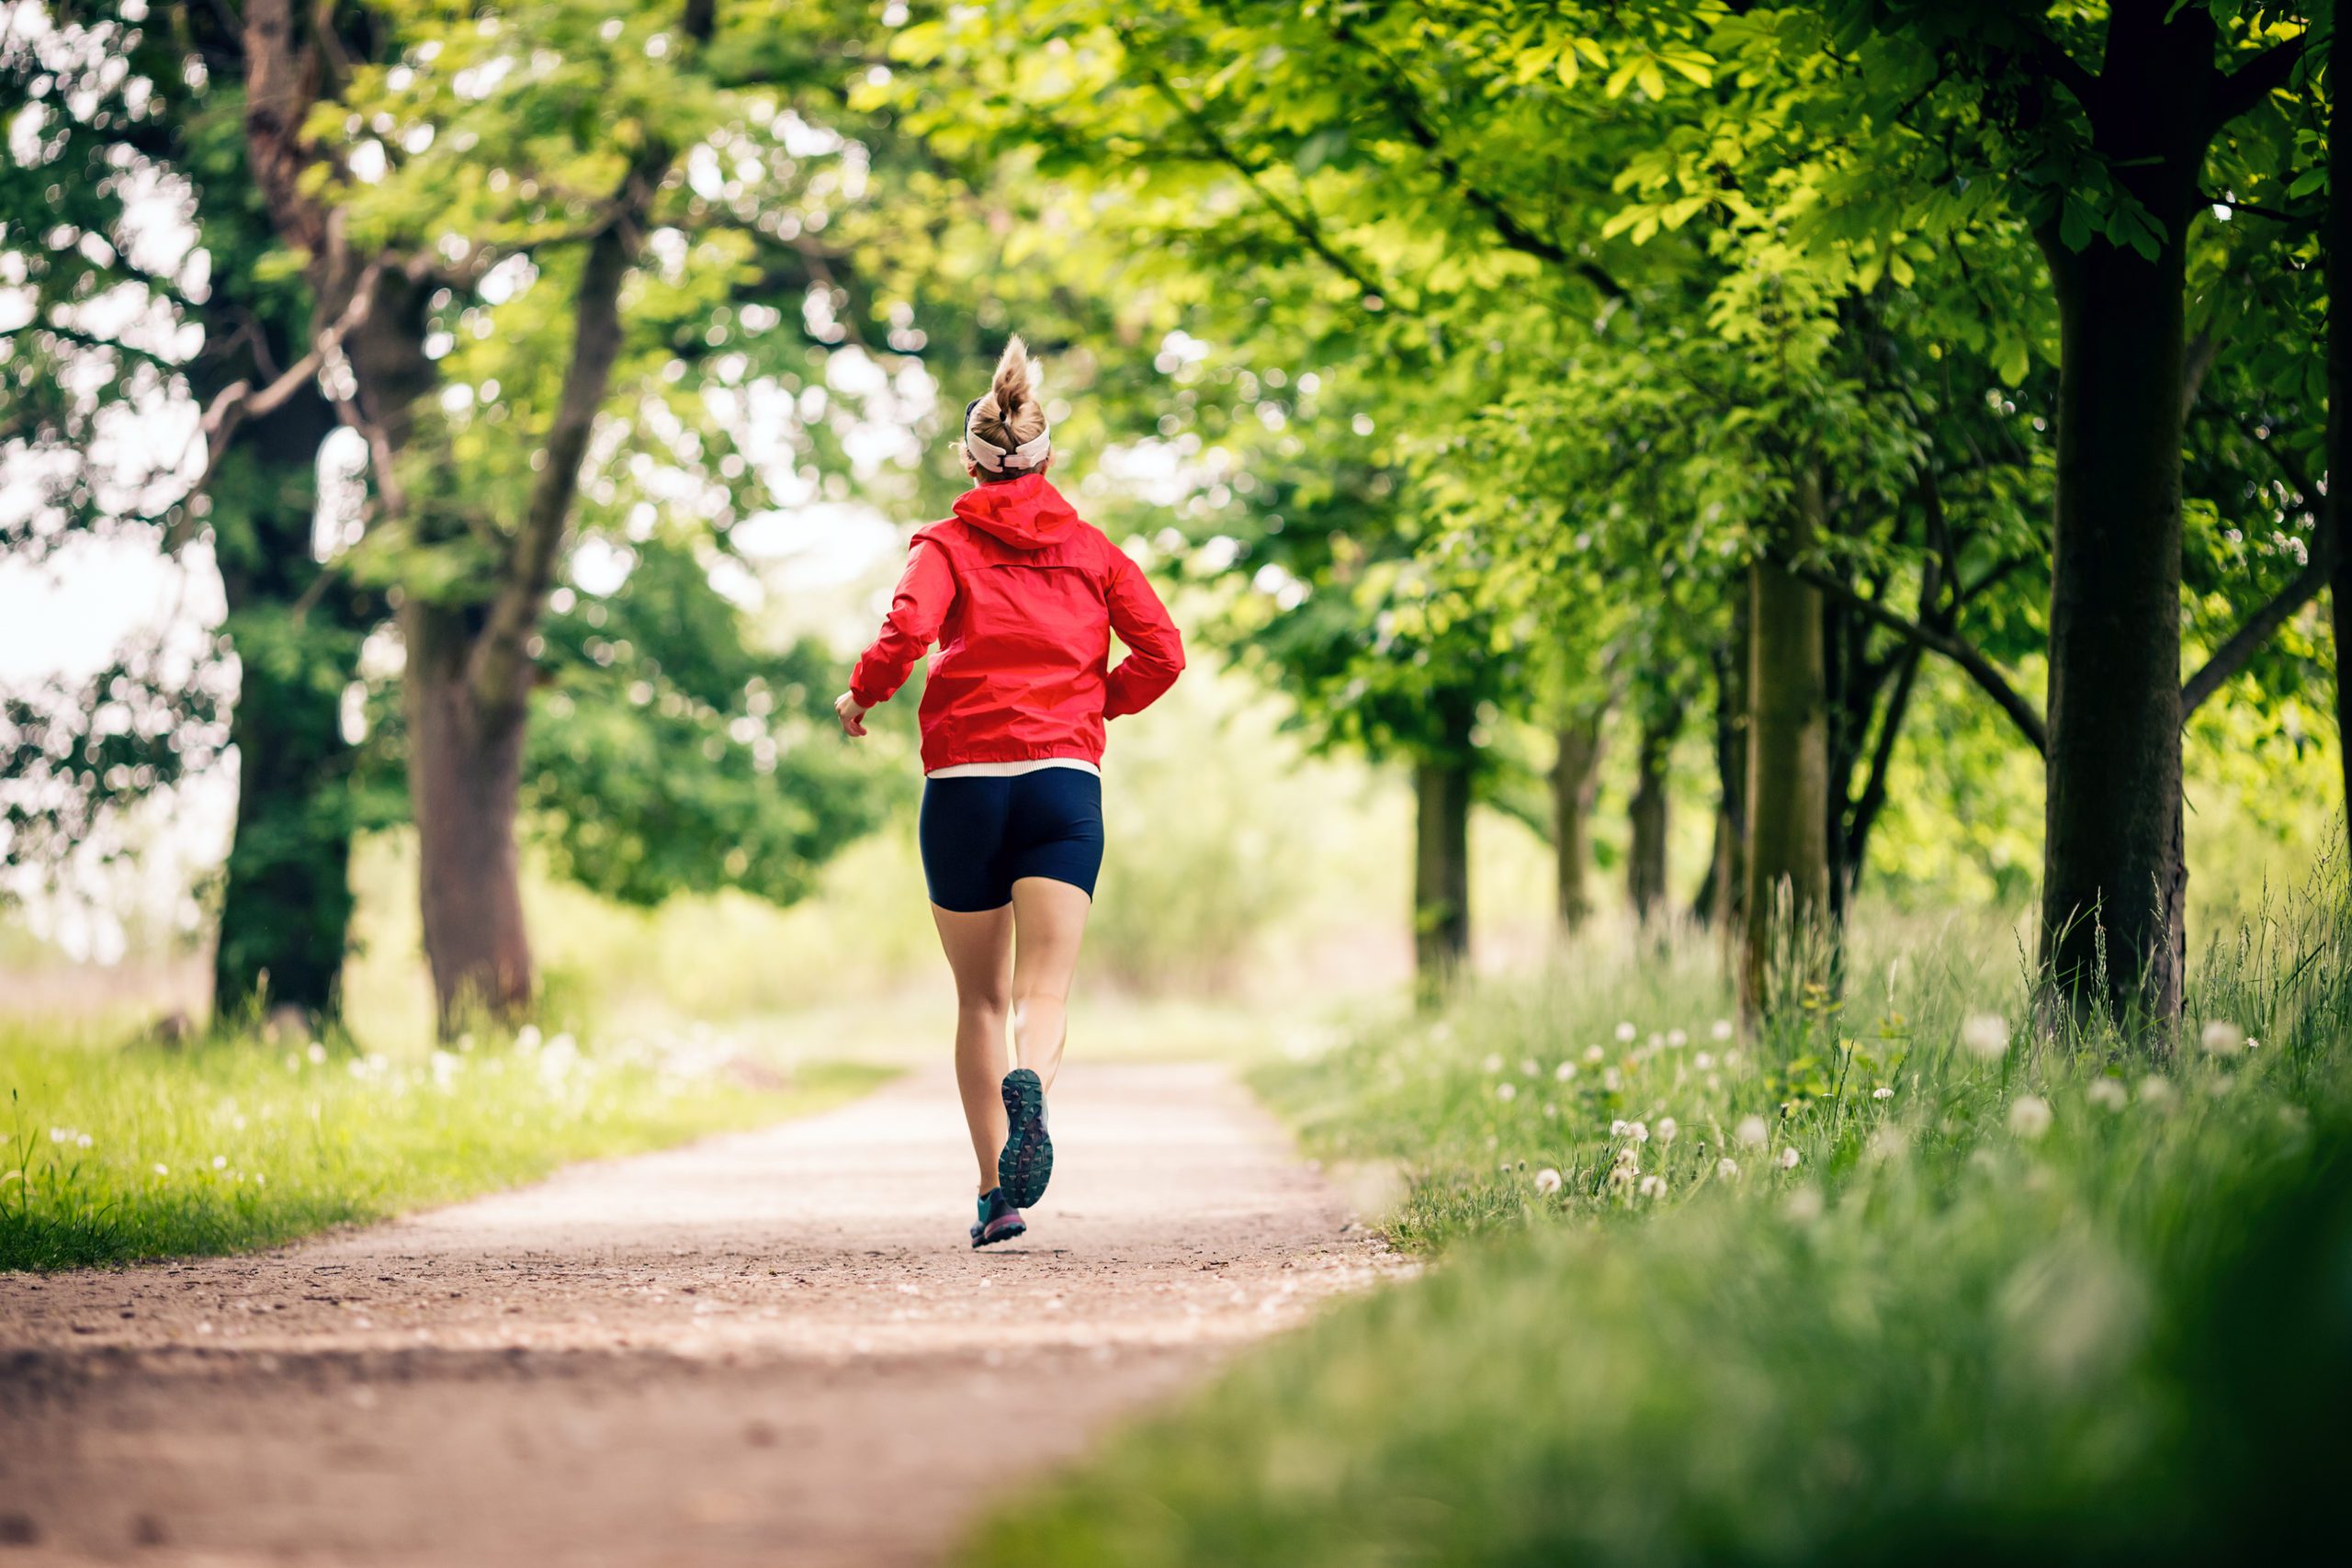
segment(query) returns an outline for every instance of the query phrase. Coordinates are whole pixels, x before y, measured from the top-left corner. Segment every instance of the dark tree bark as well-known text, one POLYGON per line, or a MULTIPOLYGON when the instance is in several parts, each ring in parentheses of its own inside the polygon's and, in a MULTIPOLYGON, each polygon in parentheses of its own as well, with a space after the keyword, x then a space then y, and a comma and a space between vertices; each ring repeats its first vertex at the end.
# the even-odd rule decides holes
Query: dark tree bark
POLYGON ((214 1017, 221 1023, 264 1009, 297 1009, 316 1025, 337 1018, 353 901, 348 872, 356 811, 349 786, 355 754, 341 732, 341 698, 355 672, 364 629, 363 606, 349 592, 323 592, 312 549, 316 453, 334 417, 315 389, 306 389, 267 416, 243 426, 231 447, 237 502, 214 509, 216 554, 228 607, 227 633, 239 654, 241 679, 230 731, 238 754, 239 793, 214 953, 214 1017))
POLYGON ((1742 1010, 1753 1019, 1765 1006, 1773 953, 1792 923, 1801 925, 1825 914, 1828 903, 1827 814, 1828 779, 1821 592, 1779 563, 1806 552, 1823 525, 1824 504, 1818 471, 1808 467, 1799 472, 1795 508, 1781 527, 1781 537, 1750 567, 1746 884, 1740 979, 1742 1010))
POLYGON ((1443 718, 1444 744, 1437 752, 1416 758, 1414 777, 1417 812, 1413 919, 1418 984, 1425 999, 1440 994, 1457 976, 1467 958, 1470 940, 1468 829, 1473 781, 1470 705, 1439 692, 1433 699, 1443 718))
POLYGON ((1682 729, 1683 713, 1680 702, 1656 705, 1642 716, 1635 759, 1635 785, 1629 807, 1630 845, 1628 860, 1628 895, 1637 920, 1646 925, 1660 909, 1668 897, 1668 847, 1669 818, 1668 771, 1671 750, 1682 729))
POLYGON ((1713 654, 1715 697, 1713 738, 1718 783, 1718 802, 1712 860, 1692 908, 1695 919, 1717 922, 1727 939, 1740 929, 1744 906, 1747 757, 1747 683, 1748 613, 1745 592, 1734 603, 1730 637, 1713 654))
POLYGON ((1589 886, 1591 860, 1590 820, 1599 782, 1605 710, 1598 707, 1576 715, 1557 730, 1557 752, 1552 777, 1558 920, 1564 934, 1577 932, 1590 916, 1593 908, 1589 886))
MULTIPOLYGON (((2352 472, 2352 413, 2346 401, 2352 394, 2352 303, 2346 300, 2346 288, 2352 283, 2352 175, 2332 179, 2322 243, 2327 265, 2327 349, 2328 408, 2325 460, 2329 486, 2324 525, 2335 549, 2329 598, 2336 671, 2335 704, 2345 790, 2339 804, 2352 828, 2352 692, 2345 678, 2345 649, 2352 643, 2352 546, 2338 488, 2352 472)), ((2331 171, 2352 171, 2352 132, 2341 109, 2341 83, 2330 106, 2328 141, 2331 171)))
POLYGON ((422 929, 444 1030, 453 1029, 473 1010, 510 1017, 526 1008, 533 996, 534 974, 522 900, 514 820, 526 731, 523 689, 503 705, 481 703, 472 674, 473 615, 412 601, 400 616, 409 659, 404 677, 410 791, 419 840, 422 929))
POLYGON ((2115 1014, 2143 1008, 2166 1020, 2179 1011, 2185 959, 2180 668, 2181 460, 2186 234, 2206 147, 2215 38, 2209 13, 2144 5, 2115 8, 2092 114, 2095 144, 2161 229, 2154 257, 2098 236, 2073 250, 2052 228, 2040 235, 2058 302, 2062 344, 2057 424, 2056 506, 2050 629, 2045 863, 2041 953, 2053 986, 2077 1007, 2096 1001, 2115 1014))

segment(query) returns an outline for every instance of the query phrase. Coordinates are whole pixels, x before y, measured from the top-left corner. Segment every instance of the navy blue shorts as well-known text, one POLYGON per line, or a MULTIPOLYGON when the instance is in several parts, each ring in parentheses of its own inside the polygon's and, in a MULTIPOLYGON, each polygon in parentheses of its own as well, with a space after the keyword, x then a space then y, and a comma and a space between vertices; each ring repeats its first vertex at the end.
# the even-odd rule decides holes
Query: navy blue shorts
POLYGON ((951 911, 979 912, 1008 905, 1017 879, 1040 875, 1077 886, 1091 897, 1102 863, 1104 840, 1099 775, 1077 768, 1049 767, 1009 777, 968 776, 927 779, 922 802, 918 837, 931 902, 951 911))

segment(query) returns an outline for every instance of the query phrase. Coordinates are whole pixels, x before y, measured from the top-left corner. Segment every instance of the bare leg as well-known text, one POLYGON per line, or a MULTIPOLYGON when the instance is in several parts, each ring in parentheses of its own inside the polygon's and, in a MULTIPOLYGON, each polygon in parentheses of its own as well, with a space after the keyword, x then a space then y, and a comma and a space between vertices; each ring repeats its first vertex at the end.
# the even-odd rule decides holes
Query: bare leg
POLYGON ((1080 887, 1046 877, 1025 877, 1013 882, 1012 908, 1017 938, 1012 981, 1012 1017, 1015 1056, 1018 1064, 1035 1071, 1044 1088, 1050 1089, 1060 1066, 1067 1030, 1067 1006, 1091 906, 1091 897, 1080 887))
POLYGON ((1009 1129, 998 1087, 1005 1072, 1006 1020, 1012 973, 1013 905, 976 912, 949 911, 934 905, 932 911, 956 985, 958 1010, 955 1054, 958 1087, 979 1173, 977 1190, 983 1195, 997 1185, 996 1165, 1009 1129))

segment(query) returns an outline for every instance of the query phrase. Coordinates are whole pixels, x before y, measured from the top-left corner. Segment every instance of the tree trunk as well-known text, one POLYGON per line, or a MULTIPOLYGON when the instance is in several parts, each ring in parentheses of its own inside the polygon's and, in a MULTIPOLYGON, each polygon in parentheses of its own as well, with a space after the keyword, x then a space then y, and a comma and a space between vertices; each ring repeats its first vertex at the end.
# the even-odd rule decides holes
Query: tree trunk
POLYGON ((2155 214, 2172 238, 2154 262, 2098 240, 2079 253, 2045 239, 2061 315, 2062 361, 2057 416, 2056 516, 2050 619, 2046 836, 2041 954, 2053 986, 2077 1008, 2096 999, 2116 1015, 2141 1007, 2165 1020, 2179 1012, 2185 959, 2185 869, 2180 727, 2181 384, 2183 379, 2185 213, 2179 205, 2155 214))
POLYGON ((524 919, 514 823, 525 739, 527 688, 520 683, 508 703, 485 704, 473 672, 471 613, 410 601, 400 616, 408 652, 403 691, 408 725, 408 776, 419 842, 423 931, 444 1033, 452 1032, 476 1010, 506 1020, 526 1010, 533 994, 532 958, 524 919))
POLYGON ((1668 897, 1668 840, 1669 821, 1668 771, 1671 750, 1682 726, 1682 709, 1679 703, 1643 715, 1636 754, 1636 781, 1629 809, 1630 844, 1628 862, 1628 892, 1636 920, 1646 925, 1668 897))
POLYGON ((1713 855, 1707 875, 1692 906, 1695 919, 1717 922, 1727 939, 1741 928, 1745 888, 1747 671, 1748 615, 1744 593, 1734 603, 1730 637, 1714 653, 1715 698, 1714 743, 1719 791, 1713 855))
MULTIPOLYGON (((2322 250, 2326 258, 2328 314, 2327 330, 2328 417, 2324 459, 2329 483, 2324 524, 2335 547, 2330 598, 2336 674, 2335 703, 2345 789, 2339 803, 2352 829, 2352 693, 2345 679, 2345 649, 2352 643, 2352 536, 2348 534, 2338 486, 2352 480, 2352 415, 2346 403, 2352 395, 2352 303, 2347 303, 2345 290, 2352 282, 2352 176, 2331 180, 2322 250)), ((2340 87, 2331 104, 2328 139, 2330 170, 2352 170, 2352 133, 2342 112, 2340 87)))
POLYGON ((1604 708, 1595 707, 1574 716, 1558 730, 1556 761, 1551 775, 1557 886, 1557 912, 1562 933, 1573 935, 1593 912, 1589 886, 1590 861, 1590 818, 1597 790, 1602 751, 1604 708))
POLYGON ((1417 815, 1414 897, 1415 950, 1418 983, 1425 998, 1439 994, 1457 976, 1468 954, 1470 934, 1468 840, 1471 769, 1465 755, 1453 754, 1417 761, 1415 771, 1417 815))
POLYGON ((1746 882, 1739 996, 1744 1013, 1753 1020, 1767 1004, 1776 946, 1826 912, 1828 889, 1826 719, 1821 592, 1780 565, 1807 551, 1822 525, 1824 505, 1818 471, 1808 467, 1799 473, 1795 511, 1784 523, 1776 550, 1758 557, 1750 568, 1746 882))
POLYGON ((291 1007, 317 1026, 340 1017, 342 970, 354 900, 348 874, 355 819, 348 784, 354 755, 341 736, 339 692, 328 692, 321 676, 331 671, 306 662, 282 668, 273 657, 254 655, 254 637, 238 636, 243 675, 230 735, 239 752, 239 795, 215 946, 213 1004, 216 1021, 227 1022, 249 1013, 291 1007))

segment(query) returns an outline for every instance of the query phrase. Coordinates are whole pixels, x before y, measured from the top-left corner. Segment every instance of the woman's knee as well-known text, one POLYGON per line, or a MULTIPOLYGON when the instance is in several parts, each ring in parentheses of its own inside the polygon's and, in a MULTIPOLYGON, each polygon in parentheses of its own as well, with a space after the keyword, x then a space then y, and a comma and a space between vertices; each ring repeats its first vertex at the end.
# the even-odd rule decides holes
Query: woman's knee
POLYGON ((958 1011, 966 1018, 985 1021, 992 1019, 1001 1022, 1011 1009, 1011 998, 1005 989, 994 987, 979 991, 958 991, 958 1011))

